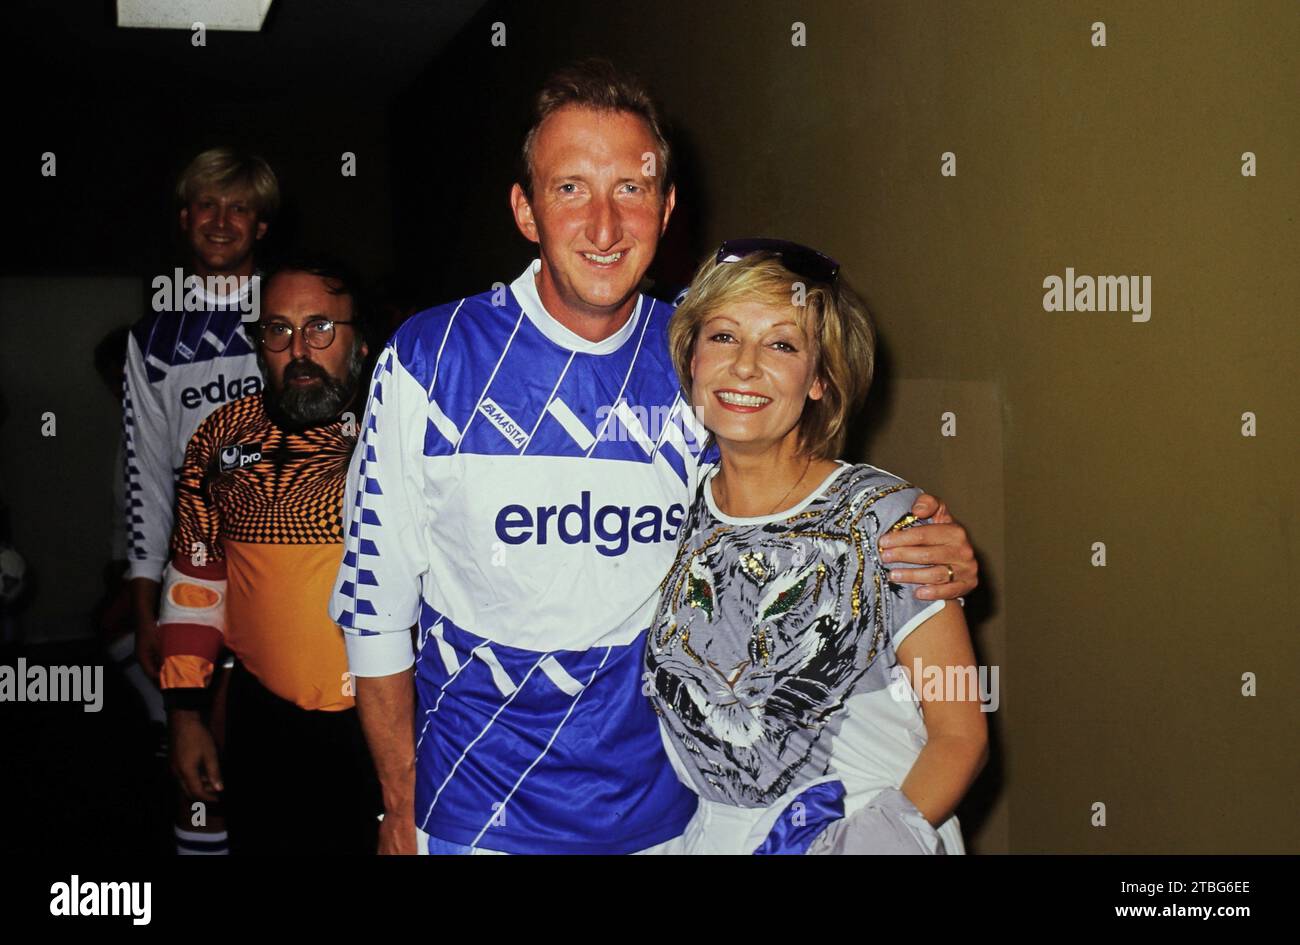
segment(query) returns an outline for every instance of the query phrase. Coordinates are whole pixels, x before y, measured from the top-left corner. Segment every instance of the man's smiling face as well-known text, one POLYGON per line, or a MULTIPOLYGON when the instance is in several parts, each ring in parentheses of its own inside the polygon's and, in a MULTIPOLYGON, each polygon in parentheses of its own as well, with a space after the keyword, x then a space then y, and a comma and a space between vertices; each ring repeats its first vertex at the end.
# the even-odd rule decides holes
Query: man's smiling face
POLYGON ((671 187, 666 195, 659 189, 657 143, 646 121, 631 112, 600 111, 580 106, 565 106, 547 117, 538 130, 533 151, 533 194, 530 200, 516 184, 511 194, 518 229, 529 239, 539 243, 542 267, 538 280, 539 296, 549 312, 571 328, 598 319, 617 327, 630 314, 638 287, 654 255, 676 200, 671 187))
POLYGON ((193 268, 200 275, 246 275, 252 272, 252 255, 255 243, 265 235, 269 224, 258 220, 251 193, 244 189, 222 190, 204 186, 180 212, 180 228, 192 253, 193 268))

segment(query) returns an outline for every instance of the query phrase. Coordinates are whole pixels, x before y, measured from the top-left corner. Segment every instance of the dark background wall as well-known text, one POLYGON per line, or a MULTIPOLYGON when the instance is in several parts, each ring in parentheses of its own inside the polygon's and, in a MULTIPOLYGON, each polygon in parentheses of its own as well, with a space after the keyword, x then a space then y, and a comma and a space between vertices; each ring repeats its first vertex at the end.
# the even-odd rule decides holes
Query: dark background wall
POLYGON ((89 350, 108 321, 129 320, 132 280, 154 271, 168 254, 170 178, 194 150, 221 139, 249 143, 274 163, 290 201, 278 238, 337 248, 411 299, 430 304, 510 280, 533 254, 509 218, 507 198, 530 95, 549 69, 578 54, 601 53, 643 74, 674 118, 681 164, 679 209, 651 278, 662 295, 684 283, 701 254, 726 236, 768 234, 810 242, 833 254, 875 309, 882 336, 882 367, 853 452, 944 496, 973 533, 985 584, 967 606, 981 660, 1001 670, 994 759, 961 814, 977 851, 1296 852, 1300 819, 1286 813, 1297 777, 1296 625, 1297 447, 1297 128, 1293 120, 1300 10, 1292 3, 693 2, 666 0, 651 8, 588 3, 278 3, 261 35, 209 34, 207 50, 187 50, 188 34, 112 31, 101 3, 30 7, 21 56, 5 66, 20 140, 4 152, 15 211, 0 263, 0 388, 7 402, 0 486, 14 508, 15 532, 50 589, 23 617, 34 635, 55 619, 75 626, 94 554, 64 555, 68 536, 95 547, 108 533, 100 511, 115 409, 89 370, 89 350), (1152 317, 1043 311, 1043 278, 1076 272, 1152 276, 1152 317), (82 418, 43 440, 36 418, 52 402, 82 418), (56 181, 37 175, 43 150, 60 154, 56 181), (337 173, 342 150, 358 153, 358 178, 337 173), (1241 152, 1257 154, 1258 177, 1241 176, 1241 152), (956 153, 957 177, 940 176, 941 153, 956 153), (1257 674, 1258 696, 1242 696, 1242 674, 1257 674), (1244 412, 1258 417, 1258 436, 1241 436, 1244 412), (1090 44, 1095 21, 1106 23, 1107 47, 1090 44), (794 21, 806 25, 807 46, 790 44, 794 21), (1092 565, 1094 542, 1106 543, 1106 567, 1092 565), (492 46, 493 23, 506 25, 506 46, 492 46), (1106 804, 1107 826, 1092 826, 1095 804, 1106 804), (957 436, 943 436, 943 414, 954 415, 957 436))
POLYGON ((196 152, 218 144, 231 143, 265 156, 277 173, 285 202, 258 254, 262 266, 292 247, 338 253, 379 284, 392 285, 395 265, 389 103, 448 42, 478 4, 472 2, 276 3, 261 33, 207 31, 204 46, 194 46, 190 31, 117 29, 113 2, 78 0, 61 4, 22 2, 8 7, 10 42, 0 68, 6 91, 7 146, 0 153, 8 201, 0 280, 0 513, 30 565, 32 591, 19 617, 25 637, 49 640, 85 634, 91 609, 104 588, 98 576, 109 547, 113 458, 121 410, 91 368, 94 345, 112 328, 134 322, 144 312, 148 280, 179 262, 173 187, 177 175, 196 152), (342 175, 342 153, 355 154, 356 176, 342 175), (40 174, 46 152, 54 154, 56 175, 40 174), (41 435, 45 415, 54 416, 56 436, 41 435))
POLYGON ((441 51, 479 3, 475 0, 428 3, 411 0, 364 3, 335 0, 275 2, 261 33, 206 31, 206 45, 197 47, 189 30, 117 29, 112 0, 78 0, 57 4, 21 0, 9 6, 12 41, 2 64, 12 145, 3 156, 6 179, 15 182, 11 206, 24 228, 6 244, 1 273, 122 273, 138 276, 170 261, 175 229, 170 192, 177 174, 198 149, 231 142, 265 156, 278 174, 287 203, 270 248, 304 244, 338 247, 378 277, 393 267, 388 104, 441 51), (46 150, 58 156, 57 178, 32 176, 46 150), (345 150, 357 154, 357 176, 343 177, 340 156, 345 150))

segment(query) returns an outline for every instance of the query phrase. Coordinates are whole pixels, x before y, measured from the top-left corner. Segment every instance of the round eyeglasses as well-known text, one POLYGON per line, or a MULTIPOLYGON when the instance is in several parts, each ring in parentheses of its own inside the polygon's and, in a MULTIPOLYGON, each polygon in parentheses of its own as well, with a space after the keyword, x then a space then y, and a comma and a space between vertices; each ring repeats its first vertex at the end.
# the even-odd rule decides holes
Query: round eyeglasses
POLYGON ((258 334, 262 345, 266 350, 274 352, 284 351, 291 345, 294 332, 300 332, 308 346, 315 349, 326 349, 334 342, 336 325, 353 325, 354 321, 314 318, 299 328, 282 321, 261 322, 258 326, 258 334))

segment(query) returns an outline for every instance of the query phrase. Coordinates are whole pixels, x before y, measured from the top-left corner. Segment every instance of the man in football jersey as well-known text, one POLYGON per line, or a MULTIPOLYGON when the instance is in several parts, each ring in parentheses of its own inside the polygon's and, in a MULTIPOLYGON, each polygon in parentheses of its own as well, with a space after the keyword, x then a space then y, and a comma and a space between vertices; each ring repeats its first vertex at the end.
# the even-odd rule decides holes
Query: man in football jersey
POLYGON ((230 827, 232 854, 371 853, 374 849, 380 805, 373 768, 357 718, 342 636, 326 609, 342 550, 343 488, 357 433, 357 408, 368 349, 360 328, 355 279, 338 263, 308 260, 284 266, 266 281, 261 317, 254 332, 267 389, 222 406, 200 424, 188 446, 178 484, 177 520, 164 585, 160 618, 164 657, 161 680, 171 728, 173 769, 190 799, 222 801, 230 827), (224 750, 220 756, 203 714, 215 664, 224 646, 237 658, 229 683, 224 750))
MULTIPOLYGON (((222 146, 196 155, 179 176, 175 189, 179 233, 183 248, 183 266, 151 280, 151 310, 132 327, 128 342, 123 402, 128 570, 136 631, 136 654, 142 668, 156 683, 161 665, 157 619, 159 589, 172 531, 175 477, 183 461, 186 445, 198 424, 218 406, 261 389, 262 379, 243 323, 254 316, 258 290, 253 249, 264 238, 278 208, 281 195, 275 175, 263 159, 222 146)), ((187 818, 176 821, 178 853, 225 853, 225 830, 202 828, 187 818)))
MULTIPOLYGON (((656 107, 643 88, 604 62, 585 62, 557 73, 541 89, 511 198, 516 225, 541 256, 505 287, 419 313, 398 331, 380 357, 347 489, 345 552, 330 610, 343 628, 362 720, 385 794, 380 852, 627 853, 670 849, 697 803, 673 773, 640 678, 644 639, 696 478, 705 434, 679 390, 665 341, 671 306, 637 292, 673 211, 672 158, 656 107)), ((903 548, 898 561, 949 561, 953 580, 928 592, 952 598, 975 587, 975 568, 964 530, 952 524, 912 529, 927 536, 926 558, 903 548)), ((924 496, 915 514, 935 515, 938 501, 924 496)))

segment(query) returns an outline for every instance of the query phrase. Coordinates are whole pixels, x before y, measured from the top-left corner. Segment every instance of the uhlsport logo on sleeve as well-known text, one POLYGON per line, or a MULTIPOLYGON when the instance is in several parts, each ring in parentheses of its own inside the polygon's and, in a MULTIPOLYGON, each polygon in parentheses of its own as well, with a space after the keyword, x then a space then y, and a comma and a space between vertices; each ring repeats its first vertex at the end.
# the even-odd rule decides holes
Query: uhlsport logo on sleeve
POLYGON ((247 467, 261 460, 261 443, 255 443, 237 444, 223 447, 220 452, 220 471, 224 473, 247 467))

